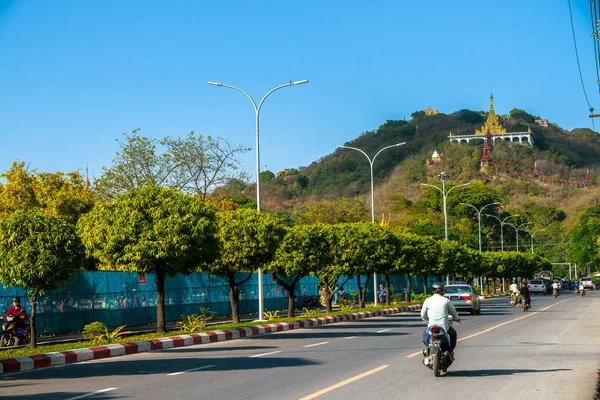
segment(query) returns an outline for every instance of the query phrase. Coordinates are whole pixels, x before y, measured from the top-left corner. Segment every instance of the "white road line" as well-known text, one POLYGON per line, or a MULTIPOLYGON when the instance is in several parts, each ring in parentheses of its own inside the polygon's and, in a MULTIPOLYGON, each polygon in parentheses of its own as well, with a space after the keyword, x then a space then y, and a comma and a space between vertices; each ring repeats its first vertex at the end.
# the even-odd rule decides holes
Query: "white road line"
POLYGON ((358 337, 356 336, 352 336, 344 338, 345 339, 352 339, 358 337))
POLYGON ((381 333, 386 332, 391 330, 391 328, 386 329, 375 332, 377 333, 381 333))
POLYGON ((167 376, 174 376, 186 373, 205 369, 210 368, 216 366, 214 365, 206 365, 208 366, 204 366, 187 370, 173 373, 167 374, 167 376))
POLYGON ((321 342, 319 343, 308 345, 302 346, 305 347, 311 347, 327 344, 330 342, 321 342))
POLYGON ((271 352, 260 354, 249 356, 249 358, 252 358, 265 356, 274 354, 281 353, 281 351, 275 351, 271 352))
POLYGON ((84 398, 92 396, 97 394, 104 393, 110 391, 118 389, 116 388, 105 388, 107 389, 98 390, 93 392, 78 396, 72 397, 64 400, 75 400, 84 398))

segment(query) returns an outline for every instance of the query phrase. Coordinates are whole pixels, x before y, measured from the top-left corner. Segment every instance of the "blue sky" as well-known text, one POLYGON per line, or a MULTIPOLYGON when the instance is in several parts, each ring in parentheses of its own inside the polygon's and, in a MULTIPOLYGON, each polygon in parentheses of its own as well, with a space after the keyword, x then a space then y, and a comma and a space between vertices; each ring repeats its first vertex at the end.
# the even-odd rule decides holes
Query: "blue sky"
MULTIPOLYGON (((258 101, 270 89, 289 80, 309 79, 309 84, 278 90, 266 100, 261 113, 261 162, 273 171, 306 165, 334 151, 335 147, 388 120, 409 117, 411 112, 431 106, 447 113, 463 108, 487 110, 489 93, 493 90, 497 112, 504 113, 515 107, 549 119, 568 129, 591 126, 576 67, 567 0, 348 1, 206 1, 102 0, 20 1, 0 0, 0 171, 6 171, 13 160, 25 161, 42 172, 84 170, 88 162, 91 175, 100 176, 102 166, 110 165, 122 133, 141 127, 141 134, 152 137, 179 136, 193 130, 205 135, 219 136, 254 148, 254 112, 248 99, 238 91, 206 85, 210 79, 244 88, 258 101)), ((574 19, 585 83, 592 105, 600 111, 587 1, 573 0, 574 19)), ((247 171, 253 174, 256 156, 252 150, 239 159, 247 171)))

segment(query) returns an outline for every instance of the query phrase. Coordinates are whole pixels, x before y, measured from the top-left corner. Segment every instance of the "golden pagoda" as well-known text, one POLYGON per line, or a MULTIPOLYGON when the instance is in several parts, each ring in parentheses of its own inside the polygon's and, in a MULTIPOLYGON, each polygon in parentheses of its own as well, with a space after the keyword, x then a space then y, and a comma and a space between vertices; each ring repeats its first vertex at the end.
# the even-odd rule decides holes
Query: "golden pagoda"
POLYGON ((434 109, 429 106, 428 108, 424 110, 425 114, 429 116, 439 114, 439 111, 435 109, 434 109))
POLYGON ((492 134, 503 134, 507 133, 506 129, 501 124, 498 116, 494 110, 493 98, 493 94, 490 97, 490 108, 487 119, 485 123, 480 130, 476 130, 476 135, 484 135, 489 132, 492 134))

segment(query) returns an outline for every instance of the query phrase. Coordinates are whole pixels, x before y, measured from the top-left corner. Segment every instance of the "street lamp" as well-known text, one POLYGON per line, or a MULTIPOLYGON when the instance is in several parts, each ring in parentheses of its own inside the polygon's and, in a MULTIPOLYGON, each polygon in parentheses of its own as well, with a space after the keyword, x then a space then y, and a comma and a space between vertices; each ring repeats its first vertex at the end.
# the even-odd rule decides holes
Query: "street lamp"
MULTIPOLYGON (((479 253, 481 256, 482 250, 481 225, 481 215, 485 208, 489 206, 497 205, 501 204, 499 202, 495 202, 493 203, 487 204, 482 207, 478 210, 474 205, 466 203, 459 203, 459 204, 464 206, 468 206, 472 208, 476 211, 478 218, 479 243, 479 253)), ((480 287, 481 293, 483 296, 483 277, 480 277, 480 287)))
POLYGON ((507 219, 519 216, 519 214, 514 215, 510 215, 502 220, 498 217, 490 214, 484 214, 485 216, 492 217, 496 219, 500 222, 501 228, 501 251, 504 251, 503 244, 503 224, 509 224, 505 222, 507 219))
MULTIPOLYGON (((292 81, 288 82, 288 83, 275 87, 265 94, 259 103, 258 106, 250 94, 238 87, 217 82, 208 81, 209 85, 233 89, 243 93, 251 100, 255 113, 255 125, 256 147, 256 191, 257 211, 260 211, 260 163, 259 140, 259 116, 262 105, 266 98, 272 93, 277 90, 285 87, 303 84, 308 82, 308 80, 292 81)), ((259 305, 259 320, 263 320, 264 303, 263 292, 263 286, 262 267, 258 267, 259 305)))
POLYGON ((541 231, 545 231, 547 229, 543 228, 545 229, 539 229, 534 231, 530 231, 526 229, 521 229, 521 230, 526 232, 530 234, 531 242, 531 250, 532 254, 534 252, 533 245, 533 240, 534 234, 541 231))
MULTIPOLYGON (((446 191, 445 185, 446 179, 450 177, 451 174, 444 172, 437 175, 441 180, 442 184, 442 188, 437 186, 423 183, 421 183, 422 186, 426 186, 434 188, 438 190, 442 193, 443 199, 443 210, 445 221, 445 240, 448 240, 448 227, 447 204, 447 197, 451 191, 457 188, 467 186, 471 184, 469 183, 461 184, 453 187, 446 191)), ((449 284, 449 273, 446 277, 446 284, 449 284)))
MULTIPOLYGON (((382 152, 387 149, 401 146, 407 143, 403 142, 392 145, 387 146, 379 150, 372 159, 362 150, 357 148, 343 145, 339 145, 336 147, 358 151, 366 157, 369 162, 370 166, 371 195, 371 220, 373 224, 375 222, 374 203, 374 185, 373 168, 373 164, 377 156, 382 152)), ((377 305, 378 303, 377 288, 377 274, 378 273, 374 272, 374 304, 377 305)))
MULTIPOLYGON (((519 225, 519 226, 515 228, 516 230, 516 249, 517 253, 519 251, 518 248, 519 241, 518 238, 518 231, 521 230, 522 230, 521 227, 526 225, 530 225, 534 223, 531 222, 527 222, 519 225)), ((514 225, 513 226, 514 228, 514 225)))

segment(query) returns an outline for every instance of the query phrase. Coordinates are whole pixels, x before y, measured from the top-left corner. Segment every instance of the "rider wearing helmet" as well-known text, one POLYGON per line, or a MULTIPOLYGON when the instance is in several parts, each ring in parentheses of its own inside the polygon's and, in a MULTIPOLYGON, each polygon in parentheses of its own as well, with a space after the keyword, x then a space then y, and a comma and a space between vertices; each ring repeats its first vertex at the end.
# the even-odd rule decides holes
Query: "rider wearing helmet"
POLYGON ((20 297, 14 297, 12 306, 7 308, 5 312, 5 316, 13 316, 17 317, 15 324, 17 336, 21 344, 23 344, 25 337, 26 324, 27 314, 25 308, 20 305, 20 297))
POLYGON ((457 342, 457 333, 454 328, 450 325, 449 315, 451 315, 456 322, 461 321, 455 308, 450 300, 443 296, 444 292, 444 287, 442 283, 437 282, 432 285, 432 296, 426 299, 422 306, 421 313, 421 318, 429 323, 423 334, 423 342, 427 345, 425 339, 428 328, 434 325, 441 327, 447 332, 450 338, 450 344, 452 352, 453 352, 457 342))

